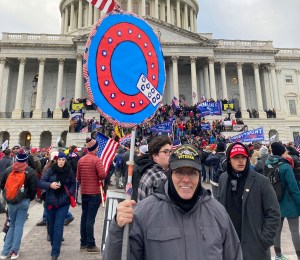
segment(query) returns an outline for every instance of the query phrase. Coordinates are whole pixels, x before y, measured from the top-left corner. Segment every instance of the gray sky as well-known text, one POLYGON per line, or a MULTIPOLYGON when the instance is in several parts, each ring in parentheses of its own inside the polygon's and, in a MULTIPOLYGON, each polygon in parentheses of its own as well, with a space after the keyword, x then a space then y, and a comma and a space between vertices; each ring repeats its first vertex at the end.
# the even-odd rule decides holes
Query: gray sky
MULTIPOLYGON (((200 8, 198 16, 198 31, 213 33, 213 39, 220 39, 269 40, 274 40, 274 47, 287 48, 300 48, 300 35, 299 31, 300 19, 300 0, 202 0, 198 0, 200 8)), ((0 0, 0 32, 56 33, 60 33, 60 19, 59 4, 61 0, 0 0)))

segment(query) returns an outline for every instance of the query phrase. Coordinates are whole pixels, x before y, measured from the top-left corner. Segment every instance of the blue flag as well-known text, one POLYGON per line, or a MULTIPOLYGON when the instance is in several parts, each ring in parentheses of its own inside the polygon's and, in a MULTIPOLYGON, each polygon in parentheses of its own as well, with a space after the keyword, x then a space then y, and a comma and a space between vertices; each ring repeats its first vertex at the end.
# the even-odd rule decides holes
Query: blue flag
POLYGON ((172 126, 173 122, 165 122, 167 123, 158 124, 151 128, 150 130, 153 132, 169 133, 172 133, 172 126))

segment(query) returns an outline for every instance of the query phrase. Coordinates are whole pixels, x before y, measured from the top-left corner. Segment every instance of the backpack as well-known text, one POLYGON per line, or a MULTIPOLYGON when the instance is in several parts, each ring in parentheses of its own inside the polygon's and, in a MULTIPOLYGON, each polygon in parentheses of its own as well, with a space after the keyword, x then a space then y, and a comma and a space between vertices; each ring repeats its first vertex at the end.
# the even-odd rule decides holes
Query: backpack
POLYGON ((217 164, 212 167, 212 178, 214 182, 218 183, 219 179, 219 178, 221 175, 223 173, 227 171, 227 160, 226 155, 220 155, 222 156, 218 156, 219 160, 217 164))
POLYGON ((122 161, 122 155, 120 154, 118 154, 116 160, 116 167, 115 165, 116 169, 120 169, 122 161))
POLYGON ((279 201, 283 198, 284 194, 284 188, 280 179, 279 171, 280 173, 279 166, 284 163, 283 162, 279 162, 275 164, 266 164, 263 171, 263 175, 265 175, 270 181, 273 187, 277 197, 278 201, 279 201))
POLYGON ((7 202, 11 204, 16 204, 22 201, 24 197, 25 193, 24 187, 25 177, 25 171, 20 172, 14 171, 13 171, 8 175, 3 192, 3 195, 7 202))

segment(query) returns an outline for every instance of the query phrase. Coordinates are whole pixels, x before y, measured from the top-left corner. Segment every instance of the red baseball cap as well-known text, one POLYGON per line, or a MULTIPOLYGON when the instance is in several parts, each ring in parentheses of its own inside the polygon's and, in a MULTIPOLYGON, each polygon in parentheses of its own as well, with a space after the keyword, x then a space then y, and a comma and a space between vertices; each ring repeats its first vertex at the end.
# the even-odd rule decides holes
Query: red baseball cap
POLYGON ((245 147, 239 144, 237 144, 233 146, 230 152, 230 153, 229 157, 231 158, 235 156, 236 155, 243 155, 247 157, 249 157, 248 153, 245 147))

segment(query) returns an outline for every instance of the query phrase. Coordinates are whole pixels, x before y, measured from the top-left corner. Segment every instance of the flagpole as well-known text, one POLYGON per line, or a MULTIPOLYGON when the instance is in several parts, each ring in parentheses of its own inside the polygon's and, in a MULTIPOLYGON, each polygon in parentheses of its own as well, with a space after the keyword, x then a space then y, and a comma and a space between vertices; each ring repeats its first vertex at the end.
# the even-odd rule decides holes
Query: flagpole
MULTIPOLYGON (((134 165, 134 155, 135 141, 135 137, 136 133, 135 130, 132 130, 131 137, 130 150, 129 161, 127 162, 128 168, 128 178, 126 188, 125 190, 126 200, 131 200, 132 188, 132 177, 134 165)), ((122 252, 121 259, 123 260, 127 260, 128 243, 129 239, 129 224, 126 224, 124 227, 123 235, 122 252)))

